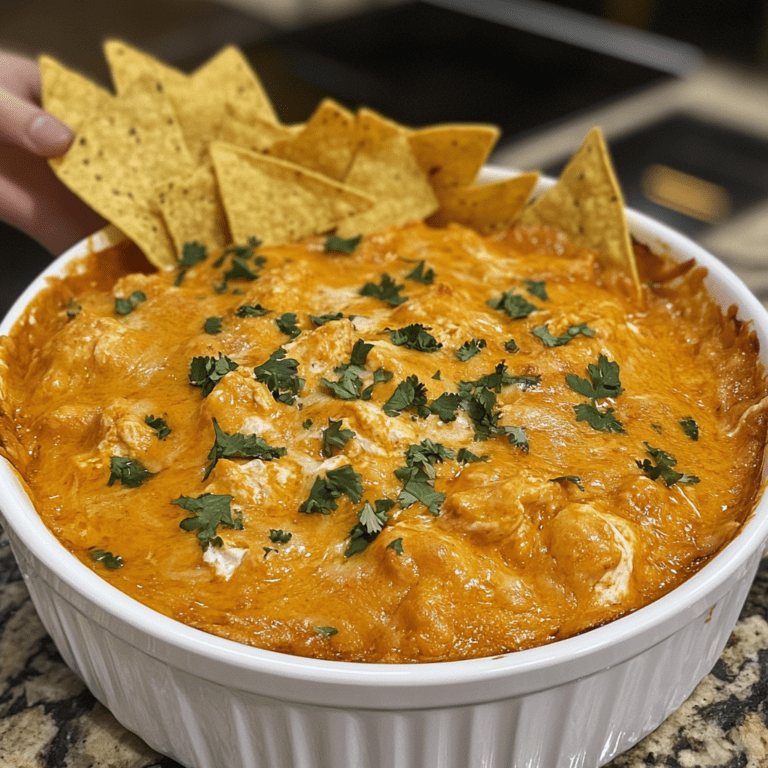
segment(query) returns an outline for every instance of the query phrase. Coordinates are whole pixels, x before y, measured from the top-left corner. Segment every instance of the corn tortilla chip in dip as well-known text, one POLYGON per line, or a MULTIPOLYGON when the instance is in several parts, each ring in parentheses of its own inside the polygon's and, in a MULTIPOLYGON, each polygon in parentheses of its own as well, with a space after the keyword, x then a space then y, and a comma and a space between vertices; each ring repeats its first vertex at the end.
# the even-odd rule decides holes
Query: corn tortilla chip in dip
POLYGON ((180 128, 170 104, 151 77, 145 76, 135 82, 123 95, 111 98, 97 113, 82 124, 70 149, 63 157, 50 159, 50 164, 57 176, 97 212, 117 226, 142 249, 150 262, 160 267, 173 265, 176 261, 174 248, 157 205, 154 192, 157 185, 166 179, 191 172, 193 168, 180 128))
POLYGON ((556 184, 533 201, 521 214, 518 224, 529 226, 551 226, 560 228, 576 245, 589 248, 597 252, 599 258, 625 271, 638 286, 639 280, 633 249, 625 216, 623 196, 614 172, 607 146, 599 129, 593 127, 579 149, 563 170, 556 184))
POLYGON ((496 182, 474 186, 446 188, 437 191, 441 208, 426 221, 433 226, 445 226, 453 221, 462 224, 484 234, 511 226, 517 219, 528 200, 539 178, 539 173, 533 172, 496 182))
POLYGON ((160 185, 156 191, 159 207, 167 228, 172 238, 176 254, 180 254, 185 243, 196 241, 207 246, 210 251, 225 247, 231 240, 212 164, 208 163, 197 168, 191 175, 174 179, 160 185))
POLYGON ((357 124, 355 115, 331 99, 324 99, 298 134, 286 140, 278 142, 270 148, 269 154, 279 158, 293 162, 338 180, 344 180, 353 158, 357 142, 357 124))
POLYGON ((478 173, 486 161, 500 135, 499 128, 489 125, 475 125, 447 124, 416 130, 409 135, 409 142, 420 167, 427 175, 434 189, 467 186, 473 183, 478 173))
POLYGON ((359 145, 344 183, 370 195, 376 203, 368 210, 344 221, 338 226, 337 234, 341 237, 348 237, 389 224, 401 224, 425 218, 439 209, 439 202, 427 178, 416 160, 404 129, 370 110, 362 109, 358 114, 359 145))
POLYGON ((371 206, 374 201, 360 191, 294 164, 220 142, 214 142, 210 149, 218 183, 230 230, 234 242, 245 242, 254 236, 267 245, 296 241, 308 236, 329 231, 340 221, 371 206))
POLYGON ((48 56, 40 56, 39 63, 42 86, 42 103, 44 108, 67 125, 72 131, 77 132, 82 124, 93 115, 98 113, 111 102, 112 97, 110 93, 93 82, 48 56))

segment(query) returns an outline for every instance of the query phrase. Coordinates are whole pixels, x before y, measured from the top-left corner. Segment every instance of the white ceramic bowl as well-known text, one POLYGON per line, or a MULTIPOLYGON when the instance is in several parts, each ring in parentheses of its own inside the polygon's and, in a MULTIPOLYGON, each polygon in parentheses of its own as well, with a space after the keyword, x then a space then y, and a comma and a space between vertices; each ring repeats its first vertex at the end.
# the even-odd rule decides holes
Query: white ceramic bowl
MULTIPOLYGON (((705 567, 671 593, 635 613, 581 635, 538 648, 500 656, 455 662, 402 665, 349 663, 301 658, 244 646, 189 627, 158 614, 115 589, 68 553, 42 524, 12 467, 0 460, 0 508, 11 545, 41 619, 66 662, 122 724, 160 752, 194 768, 542 768, 600 766, 647 735, 689 696, 696 684, 713 666, 734 627, 768 539, 768 502, 762 502, 736 538, 705 567)), ((741 319, 751 320, 761 342, 761 361, 768 366, 768 313, 734 274, 689 239, 642 215, 629 212, 632 233, 642 242, 681 259, 694 258, 709 269, 708 288, 723 307, 737 303, 741 319)), ((0 326, 4 335, 45 282, 45 275, 60 273, 72 259, 113 242, 120 234, 110 228, 62 255, 27 289, 0 326)), ((500 178, 509 172, 490 169, 487 178, 500 178)))

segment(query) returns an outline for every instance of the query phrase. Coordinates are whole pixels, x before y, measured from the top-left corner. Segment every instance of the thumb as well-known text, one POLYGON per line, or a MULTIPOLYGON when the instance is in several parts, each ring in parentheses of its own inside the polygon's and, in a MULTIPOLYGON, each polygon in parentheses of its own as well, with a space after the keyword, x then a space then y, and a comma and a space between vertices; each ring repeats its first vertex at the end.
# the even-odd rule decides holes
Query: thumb
POLYGON ((67 126, 35 104, 20 98, 0 87, 0 140, 22 147, 41 157, 54 157, 64 154, 74 138, 74 134, 67 126))

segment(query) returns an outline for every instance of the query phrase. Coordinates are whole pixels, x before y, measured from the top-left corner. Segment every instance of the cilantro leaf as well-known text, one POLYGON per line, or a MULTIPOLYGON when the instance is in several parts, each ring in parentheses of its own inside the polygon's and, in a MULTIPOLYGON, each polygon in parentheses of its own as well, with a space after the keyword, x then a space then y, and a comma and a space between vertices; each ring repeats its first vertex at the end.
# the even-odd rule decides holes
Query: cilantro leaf
POLYGON ((180 527, 184 530, 190 532, 197 530, 197 538, 204 552, 211 544, 216 547, 222 546, 223 541, 217 534, 217 526, 222 525, 229 528, 242 529, 242 522, 238 519, 233 518, 231 508, 232 496, 225 495, 204 494, 195 498, 182 496, 170 502, 194 514, 180 522, 180 527))
POLYGON ((462 399, 460 395, 455 393, 443 393, 431 403, 429 407, 430 411, 438 416, 439 420, 448 423, 456 420, 456 411, 460 406, 462 399))
POLYGON ((403 554, 404 552, 402 544, 402 538, 400 537, 392 540, 386 547, 387 549, 391 549, 399 556, 403 554))
POLYGON ((222 322, 223 318, 221 317, 212 316, 206 319, 203 327, 203 331, 208 334, 215 335, 219 334, 222 329, 222 322))
POLYGON ((318 327, 323 325, 329 322, 343 319, 343 315, 342 311, 337 313, 330 313, 319 316, 309 315, 311 321, 314 325, 318 327))
POLYGON ((530 279, 526 279, 525 282, 527 291, 532 295, 543 300, 548 301, 548 296, 545 281, 537 281, 530 279))
POLYGON ((359 338, 355 343, 351 352, 350 365, 361 368, 366 364, 367 356, 374 345, 366 342, 363 339, 359 338))
POLYGON ((400 296, 400 291, 406 286, 398 285, 387 273, 383 273, 379 285, 371 282, 366 283, 360 291, 360 295, 377 298, 393 306, 398 306, 409 299, 405 296, 400 296))
POLYGON ((693 441, 698 441, 699 433, 699 427, 695 420, 691 416, 681 419, 679 423, 686 435, 693 441))
POLYGON ((493 373, 485 375, 473 382, 466 382, 477 388, 486 388, 492 390, 497 393, 500 393, 502 388, 511 385, 517 385, 525 389, 538 385, 540 381, 540 376, 516 375, 511 375, 507 373, 506 362, 502 361, 497 364, 493 373))
POLYGON ((263 308, 259 303, 249 305, 242 305, 236 309, 237 316, 242 318, 247 317, 262 316, 271 312, 272 310, 263 308))
POLYGON ((488 461, 489 457, 488 455, 478 456, 470 451, 466 448, 460 448, 456 457, 458 462, 464 464, 488 461))
POLYGON ((435 490, 430 477, 421 466, 407 466, 398 468, 394 472, 395 476, 404 483, 398 499, 402 508, 407 508, 417 501, 425 504, 431 513, 436 516, 440 514, 440 508, 446 497, 446 494, 435 490))
POLYGON ((288 543, 292 537, 292 533, 288 532, 278 529, 270 529, 269 536, 270 541, 274 543, 282 543, 280 544, 288 543))
POLYGON ((447 459, 453 459, 455 455, 454 451, 444 446, 440 443, 435 443, 429 439, 424 439, 418 444, 414 444, 409 447, 406 452, 406 462, 408 466, 421 466, 430 479, 434 479, 435 475, 434 464, 441 463, 447 459))
POLYGON ((415 269, 406 276, 406 279, 428 285, 434 283, 435 274, 433 269, 429 268, 428 267, 425 273, 425 261, 421 260, 418 264, 415 269))
POLYGON ((322 446, 322 454, 327 457, 334 456, 334 449, 343 450, 347 442, 357 435, 353 430, 342 429, 343 420, 335 421, 329 419, 328 427, 323 431, 322 446))
POLYGON ((504 343, 504 349, 508 352, 513 354, 519 352, 519 347, 515 341, 512 337, 511 339, 504 343))
POLYGON ((297 324, 297 316, 295 313, 287 312, 275 319, 275 322, 280 331, 288 336, 292 339, 300 335, 301 331, 297 324))
POLYGON ((425 385, 419 381, 415 373, 399 383, 391 396, 382 406, 385 413, 392 417, 400 415, 403 410, 414 409, 420 418, 426 418, 431 412, 427 405, 427 390, 425 385))
POLYGON ((117 314, 122 315, 126 315, 132 312, 136 307, 139 304, 146 301, 146 295, 141 291, 136 290, 128 298, 116 297, 114 303, 114 309, 117 314))
POLYGON ((351 465, 345 465, 336 469, 328 470, 324 479, 316 476, 308 498, 299 506, 299 512, 310 514, 315 513, 328 514, 337 507, 336 499, 345 494, 356 504, 362 499, 363 489, 361 481, 362 476, 354 471, 351 465))
POLYGON ((532 329, 531 333, 539 339, 545 347, 554 347, 563 346, 572 340, 575 336, 580 335, 590 337, 594 336, 595 331, 587 326, 585 322, 569 327, 564 334, 557 336, 553 336, 550 332, 547 324, 532 329))
POLYGON ((569 482, 575 484, 582 492, 586 491, 582 483, 582 479, 580 476, 572 475, 564 475, 557 477, 550 479, 550 482, 569 482))
POLYGON ((315 633, 322 637, 329 638, 338 633, 338 629, 334 627, 330 626, 318 626, 314 628, 315 633))
POLYGON ((344 553, 345 557, 349 557, 362 551, 377 537, 388 521, 388 512, 396 503, 388 498, 374 501, 373 507, 368 501, 358 513, 359 522, 350 530, 350 542, 344 553))
POLYGON ((178 267, 183 268, 188 268, 205 260, 208 255, 206 246, 196 241, 186 242, 182 247, 181 257, 178 263, 178 267))
POLYGON ((509 443, 523 451, 525 453, 529 453, 529 443, 526 431, 524 427, 496 427, 507 435, 509 443))
POLYGON ((363 387, 363 382, 356 371, 355 367, 350 366, 343 368, 339 379, 334 382, 322 377, 319 382, 329 389, 334 396, 343 400, 351 400, 362 399, 363 387))
POLYGON ((362 239, 362 234, 346 239, 341 238, 334 234, 326 238, 324 245, 325 252, 333 252, 347 254, 352 254, 362 239))
POLYGON ((425 352, 434 352, 441 348, 442 344, 437 341, 429 332, 430 329, 419 323, 415 323, 399 329, 394 330, 390 332, 390 338, 393 344, 415 350, 425 352))
POLYGON ((569 387, 580 394, 593 400, 616 397, 624 391, 621 385, 619 377, 619 366, 616 362, 610 361, 601 353, 598 359, 598 365, 590 364, 586 367, 592 382, 572 374, 566 375, 566 382, 569 387))
POLYGON ((478 354, 481 350, 487 346, 486 342, 483 338, 478 340, 473 338, 465 343, 455 351, 456 357, 463 362, 478 354))
POLYGON ((285 447, 270 447, 264 439, 253 434, 247 436, 241 433, 230 434, 223 431, 214 417, 213 422, 215 437, 214 443, 207 457, 210 462, 204 472, 203 480, 207 479, 220 458, 233 459, 260 459, 264 461, 270 461, 286 455, 287 451, 285 447))
POLYGON ((141 463, 133 459, 127 457, 117 456, 110 457, 110 466, 111 472, 106 485, 111 486, 119 480, 122 485, 131 488, 135 488, 140 486, 156 474, 146 469, 141 463))
POLYGON ((201 388, 203 397, 207 397, 212 391, 217 383, 228 373, 237 369, 240 365, 220 353, 218 358, 207 356, 195 356, 190 363, 189 380, 191 385, 201 388))
POLYGON ((286 353, 284 349, 280 348, 271 354, 268 360, 253 369, 256 380, 266 385, 270 390, 275 400, 290 405, 294 403, 297 395, 303 388, 305 380, 298 376, 298 361, 291 358, 286 358, 286 353))
POLYGON ((96 549, 90 553, 91 559, 95 562, 100 563, 110 570, 115 570, 123 566, 124 564, 122 557, 118 555, 116 556, 111 552, 100 549, 96 549))
POLYGON ((156 431, 158 439, 163 440, 172 432, 163 418, 155 416, 151 414, 145 417, 145 423, 156 431))
POLYGON ((636 460, 637 465, 651 480, 661 479, 668 488, 677 483, 686 484, 695 484, 700 482, 700 478, 694 475, 690 475, 678 472, 672 468, 677 464, 677 460, 672 456, 660 449, 654 448, 646 442, 646 451, 651 458, 655 463, 655 465, 647 458, 642 461, 636 460))
POLYGON ((615 409, 609 407, 602 412, 592 403, 582 403, 574 407, 577 422, 586 421, 594 430, 618 433, 623 433, 625 432, 622 422, 618 421, 613 414, 615 409))
POLYGON ((487 304, 492 308, 497 309, 505 313, 512 319, 526 319, 530 314, 539 308, 529 302, 522 296, 511 291, 503 293, 499 298, 487 300, 487 304))

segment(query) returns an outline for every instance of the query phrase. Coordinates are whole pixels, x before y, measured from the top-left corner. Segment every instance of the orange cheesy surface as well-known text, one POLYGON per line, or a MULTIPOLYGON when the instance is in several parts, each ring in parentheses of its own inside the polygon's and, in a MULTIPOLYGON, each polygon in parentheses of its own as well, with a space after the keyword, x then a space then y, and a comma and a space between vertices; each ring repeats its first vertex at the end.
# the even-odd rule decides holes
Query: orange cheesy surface
POLYGON ((758 407, 767 390, 752 329, 716 306, 703 289, 704 269, 675 267, 636 247, 644 287, 639 298, 627 277, 602 269, 594 254, 547 230, 519 230, 483 237, 456 224, 442 230, 415 224, 366 235, 350 254, 327 250, 321 238, 281 247, 242 247, 172 271, 135 271, 130 245, 90 257, 84 268, 51 283, 2 342, 0 402, 2 450, 24 478, 41 517, 66 548, 119 589, 161 613, 197 628, 261 648, 320 658, 386 663, 455 660, 509 652, 563 639, 636 610, 682 583, 735 535, 752 508, 759 490, 766 418, 758 407))

